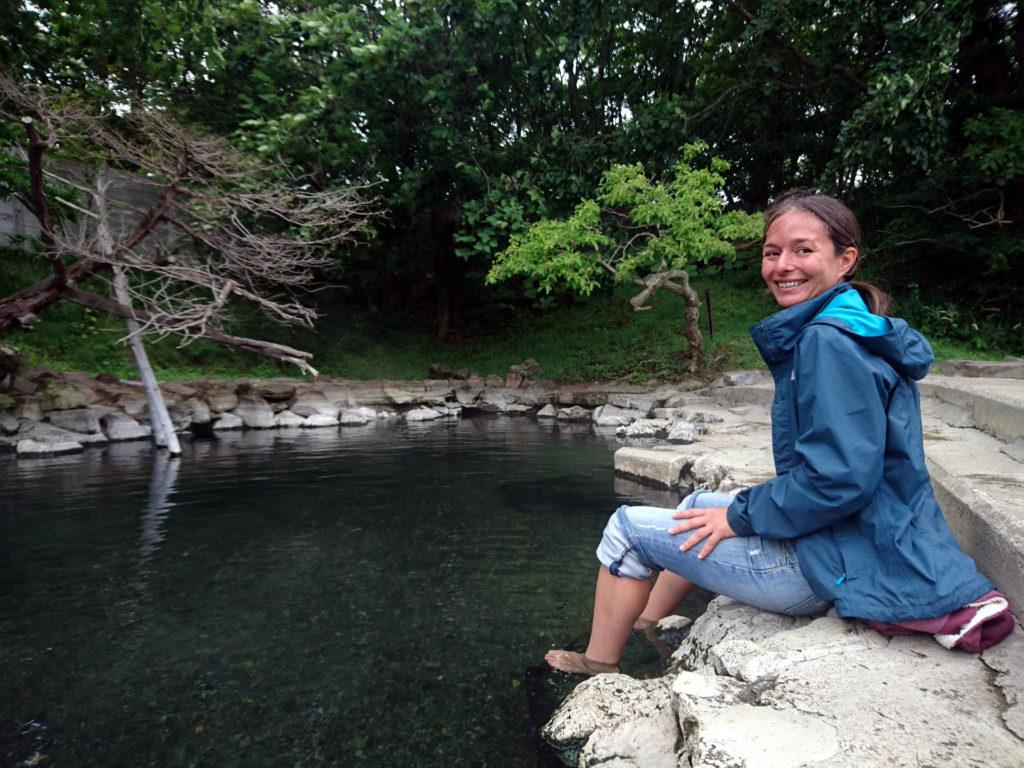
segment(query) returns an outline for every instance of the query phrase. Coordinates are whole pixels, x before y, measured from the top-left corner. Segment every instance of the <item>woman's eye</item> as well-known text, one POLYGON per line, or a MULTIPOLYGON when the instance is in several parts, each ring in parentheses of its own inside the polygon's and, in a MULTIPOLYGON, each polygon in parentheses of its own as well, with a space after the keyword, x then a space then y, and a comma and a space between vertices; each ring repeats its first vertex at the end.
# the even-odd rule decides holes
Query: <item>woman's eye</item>
POLYGON ((778 258, 778 251, 767 251, 763 253, 763 258, 768 259, 774 258, 778 258))

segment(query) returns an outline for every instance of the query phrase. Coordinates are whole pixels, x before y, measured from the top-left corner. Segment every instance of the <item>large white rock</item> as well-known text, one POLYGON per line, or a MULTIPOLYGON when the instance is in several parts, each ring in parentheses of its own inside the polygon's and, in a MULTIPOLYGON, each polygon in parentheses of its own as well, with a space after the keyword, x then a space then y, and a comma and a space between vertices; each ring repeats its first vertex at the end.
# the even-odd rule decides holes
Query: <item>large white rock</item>
POLYGON ((89 408, 77 408, 73 409, 50 411, 47 415, 48 422, 58 428, 73 432, 88 434, 95 434, 101 431, 100 422, 97 413, 89 408))
POLYGON ((556 419, 559 411, 551 404, 547 404, 536 413, 537 419, 556 419))
POLYGON ((206 393, 206 399, 210 410, 214 413, 221 413, 233 410, 237 407, 239 401, 235 392, 227 390, 211 390, 206 393))
POLYGON ((659 681, 623 682, 620 675, 601 675, 578 686, 545 729, 544 734, 563 749, 582 744, 578 765, 666 765, 711 768, 795 768, 817 766, 832 768, 963 766, 1018 768, 1024 764, 1024 740, 1017 729, 1024 728, 1019 707, 1024 679, 1024 636, 1020 627, 1004 643, 979 656, 944 649, 928 636, 886 638, 858 623, 832 616, 793 618, 762 611, 719 597, 695 624, 673 658, 681 667, 660 680, 671 688, 668 708, 659 681), (667 724, 666 708, 674 714, 674 723, 667 724), (644 745, 652 753, 636 759, 644 745))
POLYGON ((598 426, 609 426, 613 427, 624 426, 646 417, 646 412, 639 410, 627 409, 621 408, 615 405, 608 404, 596 408, 593 412, 593 423, 598 426))
POLYGON ((403 405, 418 402, 418 395, 407 391, 395 388, 385 387, 383 391, 389 402, 398 405, 403 405))
POLYGON ((656 768, 676 766, 673 746, 676 739, 675 719, 670 690, 671 681, 666 678, 642 681, 620 674, 601 674, 581 683, 566 700, 542 730, 541 735, 564 756, 574 757, 579 754, 579 766, 603 764, 656 768), (618 759, 624 762, 609 762, 618 759))
POLYGON ((80 452, 84 449, 82 444, 71 440, 49 441, 40 441, 32 439, 24 439, 17 441, 16 452, 19 457, 37 457, 80 452))
POLYGON ((212 414, 207 402, 197 397, 191 397, 169 408, 170 415, 177 429, 186 429, 193 424, 200 425, 205 425, 210 423, 212 419, 212 414))
POLYGON ((669 426, 669 422, 664 420, 646 419, 641 419, 625 426, 621 426, 616 429, 616 435, 620 437, 629 438, 650 438, 661 437, 667 434, 669 426))
POLYGON ((355 408, 347 408, 341 411, 339 418, 341 425, 346 426, 352 426, 363 425, 375 421, 378 417, 377 412, 372 408, 365 406, 355 408))
POLYGON ((148 404, 145 397, 140 394, 128 394, 118 397, 117 404, 127 415, 135 419, 148 417, 148 404))
POLYGON ((681 421, 672 424, 668 431, 667 438, 669 442, 676 444, 691 444, 697 441, 699 434, 697 427, 693 424, 685 421, 681 421))
POLYGON ((19 430, 20 426, 18 418, 8 411, 0 411, 0 432, 9 435, 13 435, 19 430))
POLYGON ((263 429, 276 427, 275 416, 274 412, 268 403, 258 396, 242 397, 233 413, 239 417, 247 428, 263 429))
POLYGON ((455 399, 463 406, 470 406, 476 403, 483 393, 483 389, 473 388, 460 388, 455 391, 455 399))
POLYGON ((100 445, 109 442, 107 437, 102 432, 92 433, 83 433, 66 430, 48 423, 40 422, 22 421, 20 430, 13 440, 21 440, 30 439, 38 443, 65 443, 72 442, 84 445, 100 445))
POLYGON ((406 413, 404 417, 408 422, 419 422, 437 419, 442 417, 442 414, 431 408, 423 406, 406 413))
POLYGON ((337 418, 324 414, 315 414, 307 417, 303 420, 301 426, 307 428, 320 428, 338 426, 339 422, 337 418))
POLYGON ((475 406, 483 410, 488 411, 502 413, 508 412, 510 405, 517 402, 517 393, 503 388, 501 389, 487 389, 483 390, 480 396, 475 402, 475 406))
POLYGON ((284 428, 303 426, 304 418, 296 414, 290 410, 286 409, 276 414, 275 419, 277 426, 284 428))
POLYGON ((59 410, 65 410, 81 408, 97 400, 96 394, 65 381, 51 381, 41 395, 41 406, 44 411, 59 410))
POLYGON ((241 417, 234 413, 222 413, 218 419, 213 424, 214 431, 222 431, 242 429, 245 425, 241 417))
POLYGON ((17 401, 13 410, 13 414, 15 418, 33 421, 39 421, 43 418, 43 414, 38 397, 25 397, 17 401))
POLYGON ((668 394, 650 393, 632 393, 628 394, 608 394, 606 404, 626 410, 640 411, 642 418, 647 417, 655 406, 660 406, 667 398, 668 394))
POLYGON ((576 422, 589 422, 592 418, 592 413, 587 409, 577 405, 566 408, 559 409, 557 415, 557 419, 561 421, 576 422))
POLYGON ((151 434, 151 426, 143 425, 131 417, 116 411, 104 416, 101 421, 108 439, 113 442, 121 442, 148 438, 151 434))
POLYGON ((326 415, 337 418, 339 414, 339 408, 329 401, 322 391, 312 390, 298 393, 288 409, 297 416, 306 417, 316 415, 326 415))
POLYGON ((840 748, 837 730, 831 723, 796 710, 778 710, 768 706, 750 704, 739 700, 747 692, 733 684, 727 678, 721 681, 685 671, 676 678, 672 689, 678 714, 678 732, 683 735, 683 750, 689 761, 685 764, 707 768, 732 768, 743 766, 762 768, 789 768, 817 764, 832 766, 840 748))

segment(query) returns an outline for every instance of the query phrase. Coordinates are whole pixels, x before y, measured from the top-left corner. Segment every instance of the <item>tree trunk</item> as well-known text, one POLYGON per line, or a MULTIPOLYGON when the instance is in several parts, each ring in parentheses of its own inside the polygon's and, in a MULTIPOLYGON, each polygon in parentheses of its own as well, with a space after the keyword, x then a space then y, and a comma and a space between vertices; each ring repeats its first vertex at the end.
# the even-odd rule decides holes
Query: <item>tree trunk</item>
POLYGON ((688 273, 682 269, 673 269, 655 273, 644 279, 637 277, 632 278, 635 283, 644 287, 642 291, 629 300, 635 311, 641 311, 649 309, 646 303, 658 289, 665 289, 678 295, 684 300, 683 332, 688 344, 688 354, 690 358, 689 371, 696 371, 703 362, 704 348, 702 335, 699 326, 700 299, 690 284, 688 273), (672 281, 678 279, 678 284, 672 281))
POLYGON ((681 280, 682 296, 685 305, 684 314, 684 335, 688 342, 690 362, 689 368, 691 372, 696 371, 702 363, 704 352, 703 340, 699 325, 699 316, 700 302, 697 294, 690 285, 688 279, 681 280))
MULTIPOLYGON (((166 448, 171 455, 180 455, 181 449, 174 428, 144 347, 138 323, 133 319, 126 318, 125 323, 128 333, 128 341, 137 365, 147 401, 154 440, 157 446, 166 448)), ((94 203, 98 218, 97 229, 97 247, 104 256, 110 255, 112 251, 112 242, 107 221, 106 191, 108 184, 102 170, 97 177, 94 203)), ((112 269, 115 298, 121 304, 131 308, 131 299, 127 291, 124 274, 120 267, 114 265, 112 269)))

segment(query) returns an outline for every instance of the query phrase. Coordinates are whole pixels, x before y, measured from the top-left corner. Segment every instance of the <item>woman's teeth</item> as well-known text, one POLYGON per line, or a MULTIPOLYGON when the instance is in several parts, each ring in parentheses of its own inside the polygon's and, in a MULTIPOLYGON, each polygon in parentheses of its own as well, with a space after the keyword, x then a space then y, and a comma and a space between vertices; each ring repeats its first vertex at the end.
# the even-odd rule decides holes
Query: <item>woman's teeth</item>
POLYGON ((802 281, 796 280, 798 281, 793 281, 777 282, 777 285, 781 288, 791 288, 800 285, 802 281))

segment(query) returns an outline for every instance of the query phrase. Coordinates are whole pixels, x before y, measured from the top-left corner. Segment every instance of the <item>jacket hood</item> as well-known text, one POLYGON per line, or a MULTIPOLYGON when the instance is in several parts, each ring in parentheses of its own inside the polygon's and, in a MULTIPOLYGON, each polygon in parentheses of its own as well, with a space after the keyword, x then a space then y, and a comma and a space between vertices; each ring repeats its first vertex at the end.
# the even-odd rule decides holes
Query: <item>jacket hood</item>
POLYGON ((866 350, 882 358, 900 374, 919 381, 926 375, 934 356, 927 340, 901 319, 882 317, 870 313, 859 293, 849 283, 840 283, 817 297, 785 309, 751 327, 750 333, 766 363, 771 367, 790 354, 796 345, 803 330, 809 324, 829 324, 855 338, 866 350))

